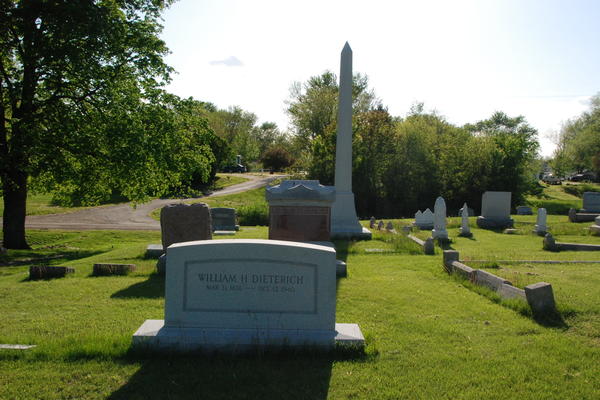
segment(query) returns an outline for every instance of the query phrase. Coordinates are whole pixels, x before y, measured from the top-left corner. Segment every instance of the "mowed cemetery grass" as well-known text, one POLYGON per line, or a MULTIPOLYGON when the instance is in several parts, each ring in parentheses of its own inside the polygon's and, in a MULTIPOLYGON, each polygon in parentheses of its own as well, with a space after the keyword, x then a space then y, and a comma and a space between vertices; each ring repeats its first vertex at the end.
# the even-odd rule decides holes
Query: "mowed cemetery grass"
MULTIPOLYGON (((459 218, 449 218, 450 247, 459 251, 465 263, 511 279, 519 286, 538 281, 550 282, 565 323, 557 326, 545 326, 477 291, 443 271, 440 247, 433 256, 421 255, 418 247, 401 235, 374 231, 373 241, 336 242, 338 257, 348 263, 348 277, 338 280, 336 322, 359 323, 367 342, 364 353, 336 351, 329 353, 262 353, 240 356, 190 354, 185 356, 140 354, 130 350, 132 333, 147 319, 163 319, 164 279, 155 274, 155 260, 144 259, 145 245, 160 242, 160 232, 87 232, 29 231, 31 251, 12 251, 0 261, 0 343, 37 344, 30 350, 0 350, 0 399, 19 399, 150 399, 182 398, 233 399, 260 398, 337 399, 358 398, 373 399, 402 398, 493 399, 522 398, 526 399, 599 398, 600 392, 600 300, 598 264, 560 264, 502 263, 517 260, 600 260, 600 252, 549 252, 542 250, 542 238, 531 233, 536 217, 514 216, 519 234, 511 235, 477 229, 472 219, 473 239, 457 238, 459 218), (72 266, 77 270, 74 276, 46 281, 29 281, 27 270, 32 263, 72 266), (127 276, 90 277, 95 262, 136 263, 137 271, 127 276)), ((600 244, 600 237, 591 236, 585 228, 592 223, 569 223, 566 216, 549 216, 548 224, 557 241, 600 244)), ((267 238, 268 227, 242 226, 235 238, 267 238)), ((394 220, 396 227, 409 224, 411 220, 394 220)))

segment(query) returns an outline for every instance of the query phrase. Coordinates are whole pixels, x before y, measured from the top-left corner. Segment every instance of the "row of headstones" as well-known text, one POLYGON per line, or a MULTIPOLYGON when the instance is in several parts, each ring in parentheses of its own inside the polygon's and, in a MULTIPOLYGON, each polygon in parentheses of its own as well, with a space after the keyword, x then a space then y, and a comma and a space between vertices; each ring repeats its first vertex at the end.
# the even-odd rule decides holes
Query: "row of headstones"
POLYGON ((385 230, 389 231, 393 231, 394 229, 392 222, 390 221, 389 220, 387 224, 382 220, 381 219, 378 223, 374 216, 372 216, 370 220, 370 221, 369 225, 371 229, 383 230, 385 227, 385 230))
MULTIPOLYGON (((498 223, 499 226, 502 221, 511 221, 510 226, 512 226, 512 220, 509 213, 510 207, 510 192, 486 192, 483 197, 482 216, 478 218, 478 225, 485 227, 498 223), (504 201, 498 206, 498 197, 502 197, 504 201), (498 193, 502 195, 491 197, 498 193), (480 224, 482 220, 486 222, 480 224)), ((434 239, 447 240, 448 236, 446 228, 446 206, 445 201, 441 196, 436 199, 433 214, 428 207, 424 212, 418 211, 415 215, 415 225, 422 229, 432 229, 432 236, 434 239)), ((461 226, 459 230, 459 236, 468 237, 472 236, 468 220, 469 216, 474 214, 465 202, 459 212, 461 219, 461 226)), ((545 208, 539 208, 534 232, 540 235, 544 235, 547 231, 547 213, 545 208)))

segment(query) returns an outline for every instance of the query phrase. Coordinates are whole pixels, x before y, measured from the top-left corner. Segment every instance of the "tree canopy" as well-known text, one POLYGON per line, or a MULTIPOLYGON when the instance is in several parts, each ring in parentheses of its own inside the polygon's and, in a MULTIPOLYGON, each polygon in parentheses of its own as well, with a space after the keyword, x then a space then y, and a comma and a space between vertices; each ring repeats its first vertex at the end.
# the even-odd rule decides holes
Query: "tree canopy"
POLYGON ((551 165, 558 175, 564 175, 570 172, 583 172, 587 170, 594 171, 599 179, 600 177, 600 93, 592 98, 590 105, 590 109, 578 117, 566 122, 563 126, 559 135, 559 143, 554 153, 551 165))
MULTIPOLYGON (((472 207, 479 207, 482 193, 487 190, 504 190, 513 192, 513 201, 518 203, 533 184, 533 174, 530 167, 537 153, 537 131, 527 124, 523 117, 510 117, 498 111, 488 119, 461 127, 452 125, 435 112, 426 112, 423 104, 416 103, 405 118, 392 116, 369 88, 367 76, 355 75, 353 89, 353 189, 358 212, 363 218, 371 215, 392 216, 411 216, 418 210, 433 206, 436 196, 443 195, 450 208, 456 210, 466 201, 472 207)), ((288 108, 300 154, 298 158, 306 163, 304 167, 311 179, 318 179, 323 184, 333 185, 338 85, 335 75, 329 71, 319 76, 309 78, 305 84, 295 83, 292 87, 288 108)))
POLYGON ((133 200, 139 200, 200 181, 206 182, 216 171, 215 165, 226 150, 226 144, 215 135, 201 116, 203 104, 192 100, 182 100, 163 91, 160 87, 168 82, 171 69, 162 60, 168 49, 158 36, 162 28, 159 22, 160 13, 171 1, 151 0, 85 1, 3 0, 0 4, 0 114, 3 120, 0 126, 0 177, 5 205, 3 219, 4 247, 27 248, 24 226, 28 185, 32 180, 37 186, 55 190, 64 200, 70 198, 82 203, 94 204, 116 191, 133 200))

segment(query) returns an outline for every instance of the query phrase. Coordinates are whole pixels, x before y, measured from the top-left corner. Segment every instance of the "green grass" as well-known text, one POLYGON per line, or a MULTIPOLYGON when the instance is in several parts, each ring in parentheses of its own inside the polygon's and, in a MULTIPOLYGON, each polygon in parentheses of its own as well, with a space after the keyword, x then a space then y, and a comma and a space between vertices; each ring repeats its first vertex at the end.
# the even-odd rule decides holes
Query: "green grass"
POLYGON ((539 182, 543 189, 542 193, 538 196, 528 196, 526 199, 527 204, 535 208, 546 208, 548 214, 567 215, 569 209, 572 208, 578 209, 582 208, 582 200, 583 192, 588 191, 600 191, 600 185, 587 183, 583 184, 577 183, 564 183, 561 185, 549 185, 539 182))
MULTIPOLYGON (((0 350, 0 399, 165 399, 244 399, 248 398, 349 399, 443 398, 449 399, 512 398, 535 399, 594 398, 600 393, 599 293, 596 265, 501 265, 493 273, 523 274, 523 282, 543 280, 552 283, 560 308, 574 310, 566 317, 567 327, 548 328, 468 287, 442 271, 440 253, 432 257, 413 253, 409 244, 397 241, 391 234, 375 232, 373 241, 337 242, 338 257, 347 260, 349 276, 338 281, 336 322, 357 322, 368 339, 365 356, 346 356, 342 354, 261 354, 241 357, 219 356, 154 356, 130 353, 131 336, 145 319, 163 319, 164 279, 154 274, 154 260, 143 259, 145 245, 159 241, 160 232, 82 232, 30 231, 31 251, 11 251, 1 262, 25 262, 21 265, 0 267, 0 343, 27 343, 39 346, 29 351, 0 350), (54 257, 46 263, 76 267, 75 276, 47 281, 26 281, 28 267, 35 259, 54 257), (128 276, 90 277, 93 262, 135 263, 139 270, 128 276)), ((528 259, 537 258, 584 259, 598 255, 571 252, 551 253, 541 251, 541 238, 531 234, 507 235, 473 228, 474 240, 457 238, 457 227, 450 227, 451 245, 468 259, 528 259)), ((236 238, 267 238, 267 227, 242 227, 236 238)), ((599 243, 598 237, 572 235, 574 239, 599 243)), ((517 224, 529 225, 529 219, 517 217, 517 224)), ((562 217, 548 223, 556 226, 562 217)))
MULTIPOLYGON (((29 193, 27 199, 26 211, 27 215, 32 215, 55 214, 71 212, 87 208, 90 207, 64 207, 52 204, 52 194, 48 193, 42 194, 35 194, 29 193)), ((0 195, 0 216, 2 216, 4 209, 4 204, 3 197, 0 195)))
POLYGON ((233 185, 238 184, 245 182, 249 180, 249 178, 244 177, 237 175, 222 174, 220 173, 216 175, 216 179, 211 188, 213 190, 219 190, 233 185))

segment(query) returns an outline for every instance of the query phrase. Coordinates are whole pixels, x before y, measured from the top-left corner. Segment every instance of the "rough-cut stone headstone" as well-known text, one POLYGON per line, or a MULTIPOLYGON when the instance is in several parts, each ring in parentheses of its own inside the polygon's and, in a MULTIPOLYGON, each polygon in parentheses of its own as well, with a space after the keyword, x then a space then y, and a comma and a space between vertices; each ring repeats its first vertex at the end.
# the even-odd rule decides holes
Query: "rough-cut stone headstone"
POLYGON ((133 346, 180 351, 199 350, 237 352, 272 346, 331 348, 337 344, 361 345, 365 342, 357 324, 335 324, 336 292, 335 250, 331 247, 288 241, 239 239, 192 242, 175 244, 169 248, 165 286, 165 320, 146 320, 133 336, 133 346))
POLYGON ((556 250, 556 242, 554 238, 551 233, 547 233, 544 238, 543 243, 543 249, 552 251, 556 250))
POLYGON ((211 217, 208 205, 201 203, 191 204, 191 205, 179 203, 180 204, 171 204, 163 207, 160 214, 161 232, 163 249, 167 250, 170 245, 183 242, 212 239, 211 217))
POLYGON ((354 197, 352 190, 352 89, 353 85, 352 62, 352 51, 347 41, 341 53, 339 84, 339 97, 337 131, 336 138, 335 181, 335 201, 332 206, 331 215, 331 237, 342 239, 371 239, 371 232, 359 223, 356 212, 354 197))
POLYGON ((376 227, 375 223, 376 225, 376 220, 374 216, 373 215, 370 219, 369 223, 369 227, 372 229, 374 229, 376 227))
POLYGON ((423 246, 424 253, 428 255, 432 255, 435 253, 435 249, 434 242, 433 238, 429 237, 424 241, 423 246))
POLYGON ((276 186, 266 188, 266 198, 269 204, 269 239, 299 241, 330 241, 330 208, 335 196, 335 191, 333 187, 320 185, 317 180, 287 180, 276 186))
POLYGON ((212 224, 212 231, 235 231, 239 230, 239 226, 236 221, 236 212, 234 208, 217 207, 210 209, 212 224))
POLYGON ((518 206, 517 208, 516 206, 517 215, 533 215, 533 211, 532 211, 531 207, 527 206, 518 206))
POLYGON ((459 236, 466 237, 470 237, 473 235, 472 234, 470 230, 469 221, 468 216, 469 218, 468 208, 466 203, 465 202, 463 206, 461 209, 461 228, 459 228, 459 236))
POLYGON ((65 277, 67 274, 71 274, 75 272, 74 268, 61 266, 30 266, 29 271, 29 279, 31 280, 48 279, 65 277))
POLYGON ((482 196, 482 211, 481 216, 477 218, 477 224, 480 228, 491 229, 498 229, 511 228, 514 222, 510 215, 511 192, 486 191, 482 196))
POLYGON ((432 231, 432 238, 440 240, 448 240, 448 233, 446 229, 446 205, 444 200, 441 196, 436 199, 434 207, 434 227, 432 231))
POLYGON ((390 220, 386 225, 386 230, 389 231, 393 231, 394 229, 393 224, 390 220))
POLYGON ((120 275, 126 275, 130 272, 135 271, 136 267, 134 264, 113 264, 97 263, 93 265, 93 270, 92 275, 97 276, 120 275))
POLYGON ((532 284, 525 287, 525 292, 526 298, 534 313, 550 313, 555 312, 556 308, 552 287, 549 283, 543 282, 532 284))
POLYGON ((424 230, 429 230, 433 229, 434 225, 434 216, 432 211, 428 207, 424 212, 418 211, 415 215, 415 224, 419 229, 424 230))
POLYGON ((377 230, 381 230, 384 229, 384 224, 383 220, 380 220, 377 225, 377 230))
POLYGON ((572 208, 570 208, 568 212, 568 217, 570 222, 578 222, 577 217, 577 213, 576 209, 572 208))
POLYGON ((545 208, 539 208, 538 211, 536 224, 534 230, 535 233, 541 236, 545 235, 547 232, 547 227, 546 223, 547 219, 547 213, 545 208))
POLYGON ((583 197, 583 207, 579 212, 586 213, 600 213, 600 192, 584 192, 583 197))

